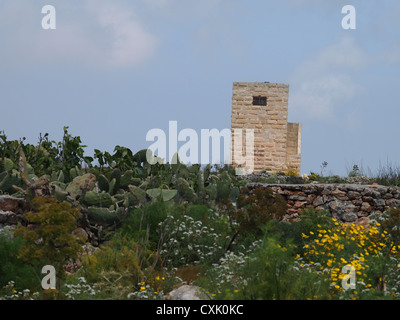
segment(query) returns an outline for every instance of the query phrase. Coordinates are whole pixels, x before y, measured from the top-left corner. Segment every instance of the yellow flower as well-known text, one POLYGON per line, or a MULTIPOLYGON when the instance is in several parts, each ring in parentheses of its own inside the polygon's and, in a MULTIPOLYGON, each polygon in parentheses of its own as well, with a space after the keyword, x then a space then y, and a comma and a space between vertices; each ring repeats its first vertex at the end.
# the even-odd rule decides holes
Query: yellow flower
POLYGON ((238 293, 239 292, 236 288, 234 291, 234 293, 238 293))
POLYGON ((155 278, 156 281, 159 281, 160 279, 159 275, 158 277, 157 275, 155 278))
POLYGON ((140 292, 144 291, 146 288, 142 286, 141 288, 140 286, 140 292))

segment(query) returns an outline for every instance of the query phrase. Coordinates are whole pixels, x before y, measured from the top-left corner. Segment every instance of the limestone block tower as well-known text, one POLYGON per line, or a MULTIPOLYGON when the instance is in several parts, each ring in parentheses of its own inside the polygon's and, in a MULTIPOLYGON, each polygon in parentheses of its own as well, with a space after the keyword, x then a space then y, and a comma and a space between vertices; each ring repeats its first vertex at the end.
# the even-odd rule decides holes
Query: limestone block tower
MULTIPOLYGON (((301 123, 288 123, 288 107, 289 85, 283 84, 264 82, 233 82, 232 108, 231 123, 232 137, 235 129, 240 129, 245 132, 248 129, 252 129, 254 133, 254 172, 258 172, 265 171, 274 173, 279 172, 285 172, 290 169, 300 175, 301 159, 301 123)), ((231 152, 233 161, 232 165, 236 166, 234 155, 234 146, 232 142, 231 152)), ((243 135, 242 149, 245 149, 245 139, 243 135)))

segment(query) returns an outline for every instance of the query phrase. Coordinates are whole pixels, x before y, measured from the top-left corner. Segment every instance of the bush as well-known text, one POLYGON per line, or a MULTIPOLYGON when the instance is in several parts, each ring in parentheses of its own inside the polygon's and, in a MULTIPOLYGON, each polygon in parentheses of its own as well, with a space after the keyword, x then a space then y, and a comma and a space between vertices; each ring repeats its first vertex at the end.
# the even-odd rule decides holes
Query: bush
POLYGON ((284 246, 274 237, 266 237, 265 239, 256 241, 250 246, 234 252, 227 252, 224 257, 207 272, 205 277, 196 282, 206 288, 211 298, 220 299, 263 300, 280 300, 323 299, 328 297, 328 292, 329 284, 315 272, 311 270, 300 269, 295 263, 296 250, 295 246, 289 243, 284 246))
POLYGON ((316 233, 318 229, 323 228, 329 229, 333 226, 333 222, 331 218, 330 212, 325 210, 317 210, 311 207, 310 208, 306 208, 301 211, 300 212, 298 221, 288 222, 281 222, 273 220, 265 227, 264 232, 270 235, 275 235, 282 239, 290 239, 295 246, 296 246, 299 253, 303 253, 303 246, 305 243, 302 234, 310 232, 310 231, 316 233))
POLYGON ((188 207, 187 211, 184 215, 175 217, 170 220, 164 242, 162 246, 161 255, 163 261, 163 265, 171 268, 186 267, 192 264, 208 264, 219 259, 223 255, 230 238, 228 223, 227 219, 215 211, 203 205, 194 205, 188 207))
POLYGON ((161 201, 156 201, 134 210, 129 213, 126 218, 122 221, 122 225, 119 231, 123 234, 135 240, 139 245, 146 245, 147 249, 154 251, 157 250, 158 244, 161 234, 160 224, 165 222, 169 216, 179 215, 183 213, 184 207, 173 202, 169 203, 161 201))
POLYGON ((90 255, 83 255, 82 260, 83 267, 79 272, 78 276, 83 276, 88 285, 96 284, 96 289, 101 297, 116 299, 125 298, 130 289, 136 286, 139 280, 143 277, 143 273, 139 266, 139 260, 137 254, 138 245, 133 240, 120 234, 116 234, 113 239, 99 247, 95 252, 90 255))
POLYGON ((327 292, 328 285, 326 281, 315 273, 307 270, 301 270, 295 266, 295 247, 289 243, 283 247, 275 238, 270 237, 265 239, 261 246, 260 250, 256 252, 253 258, 245 269, 245 273, 252 275, 249 279, 247 287, 244 290, 243 296, 247 299, 282 300, 286 300, 323 299, 327 297, 327 292))
POLYGON ((32 202, 34 211, 25 213, 24 216, 29 223, 28 226, 20 226, 14 233, 15 236, 20 236, 25 240, 18 253, 18 257, 21 261, 33 266, 39 263, 41 266, 48 265, 52 265, 56 270, 57 287, 60 287, 61 280, 65 278, 64 264, 71 259, 76 259, 82 248, 80 244, 81 240, 78 235, 73 235, 72 231, 77 228, 76 222, 80 215, 79 210, 75 209, 67 202, 59 202, 54 198, 35 197, 32 202))
POLYGON ((352 299, 367 299, 379 297, 398 296, 400 289, 396 279, 400 279, 399 264, 399 254, 400 246, 393 241, 394 240, 384 226, 377 222, 375 226, 370 226, 367 230, 362 226, 342 223, 332 219, 334 225, 331 229, 320 228, 315 232, 302 233, 305 243, 303 247, 305 251, 303 255, 299 255, 296 264, 318 273, 323 279, 330 281, 331 293, 333 297, 352 299), (344 278, 343 266, 352 266, 356 274, 356 288, 345 291, 341 283, 344 278))
POLYGON ((13 281, 13 290, 21 291, 29 288, 31 291, 36 290, 40 287, 41 280, 39 276, 41 268, 39 265, 33 267, 18 259, 18 253, 20 249, 24 244, 24 240, 20 237, 14 237, 10 234, 0 233, 0 290, 4 287, 11 281, 13 281))

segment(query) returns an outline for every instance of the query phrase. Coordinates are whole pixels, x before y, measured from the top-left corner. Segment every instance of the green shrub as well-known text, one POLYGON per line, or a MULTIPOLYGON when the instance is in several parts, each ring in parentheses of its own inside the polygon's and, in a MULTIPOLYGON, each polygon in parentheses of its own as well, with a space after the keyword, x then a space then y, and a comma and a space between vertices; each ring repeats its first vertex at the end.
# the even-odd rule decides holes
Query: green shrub
POLYGON ((57 290, 59 290, 61 282, 66 277, 64 266, 70 259, 76 259, 79 253, 82 249, 81 244, 83 240, 80 236, 72 234, 72 231, 77 228, 77 220, 80 216, 79 210, 75 209, 67 202, 59 202, 54 198, 37 197, 33 199, 33 211, 25 213, 24 216, 29 223, 28 226, 19 226, 14 233, 15 236, 21 236, 25 241, 18 251, 18 258, 22 261, 33 266, 39 263, 41 266, 48 265, 53 265, 56 271, 57 290))
POLYGON ((301 234, 312 232, 316 233, 318 229, 323 228, 328 229, 332 227, 333 223, 331 216, 329 211, 323 210, 317 210, 311 207, 303 209, 300 213, 298 221, 288 222, 280 222, 275 220, 271 220, 264 229, 264 232, 271 235, 279 236, 280 239, 290 239, 297 248, 299 253, 303 252, 304 239, 301 234))
POLYGON ((120 234, 116 234, 113 239, 99 247, 94 253, 83 255, 82 260, 83 268, 79 271, 78 276, 83 276, 89 286, 95 284, 96 290, 100 294, 96 295, 101 298, 106 298, 117 299, 124 298, 127 293, 136 285, 143 275, 142 271, 139 266, 139 261, 137 253, 138 247, 134 240, 120 234))
POLYGON ((328 293, 329 283, 320 278, 317 273, 314 273, 307 270, 299 270, 294 264, 296 251, 294 246, 288 242, 284 247, 275 239, 270 237, 265 239, 259 251, 256 252, 253 258, 246 267, 244 272, 250 275, 247 286, 244 290, 243 296, 247 299, 282 300, 286 300, 323 299, 328 297, 328 293))
POLYGON ((219 257, 223 255, 230 238, 229 228, 227 219, 215 211, 203 205, 188 206, 186 214, 171 219, 164 242, 162 246, 161 255, 164 265, 170 268, 186 267, 192 264, 208 264, 219 259, 219 257))
POLYGON ((246 240, 250 243, 263 235, 263 230, 269 221, 275 220, 280 221, 286 213, 287 206, 287 202, 281 195, 273 193, 272 189, 260 187, 250 191, 247 187, 243 187, 238 195, 236 205, 235 205, 228 199, 222 199, 218 206, 220 212, 228 216, 233 235, 229 244, 226 250, 232 250, 235 242, 246 240))
POLYGON ((122 221, 122 225, 119 231, 123 234, 135 240, 139 245, 146 245, 148 249, 153 251, 157 249, 161 234, 163 232, 161 226, 167 219, 170 216, 182 215, 184 211, 184 207, 173 202, 169 203, 161 201, 155 201, 128 213, 127 217, 122 221))
POLYGON ((14 237, 10 234, 0 233, 0 293, 4 286, 6 286, 12 280, 14 283, 13 289, 21 291, 26 289, 35 290, 39 288, 41 281, 39 277, 41 268, 39 265, 33 267, 18 259, 18 253, 20 249, 24 244, 24 240, 20 237, 14 237))

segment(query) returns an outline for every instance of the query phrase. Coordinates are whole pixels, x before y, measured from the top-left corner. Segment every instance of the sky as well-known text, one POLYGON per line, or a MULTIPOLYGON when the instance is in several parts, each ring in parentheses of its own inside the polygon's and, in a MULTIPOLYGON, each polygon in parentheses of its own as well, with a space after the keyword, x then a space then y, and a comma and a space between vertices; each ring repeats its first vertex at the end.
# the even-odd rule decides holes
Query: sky
POLYGON ((28 143, 37 143, 40 133, 48 133, 51 140, 61 141, 64 126, 69 126, 69 134, 82 138, 87 155, 93 156, 94 149, 112 152, 117 144, 136 151, 149 147, 153 142, 145 140, 147 133, 157 127, 168 133, 169 121, 177 121, 178 131, 189 127, 200 134, 201 129, 230 129, 233 82, 265 81, 289 84, 289 122, 302 122, 302 173, 319 172, 324 161, 328 163, 323 173, 346 176, 355 163, 374 173, 382 164, 398 165, 400 157, 399 138, 400 94, 400 2, 396 0, 377 1, 373 0, 201 0, 0 0, 0 130, 4 130, 9 139, 27 138, 28 143), (356 29, 343 29, 344 5, 353 5, 356 13, 356 29), (43 29, 42 21, 47 15, 41 8, 51 4, 56 10, 56 29, 43 29))

